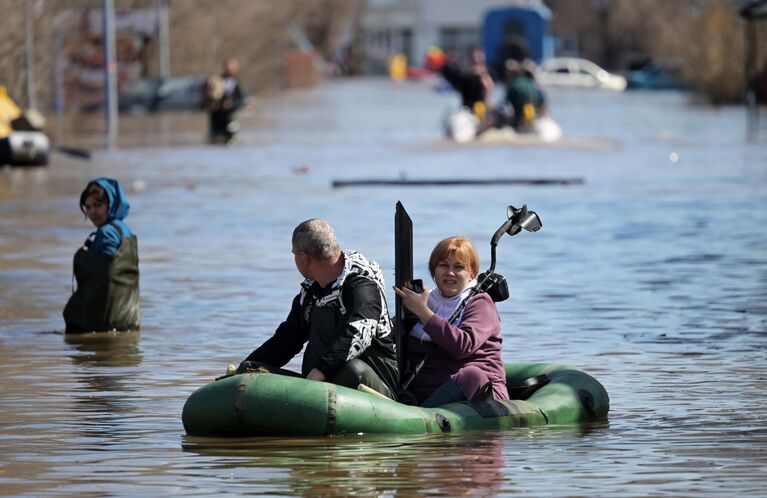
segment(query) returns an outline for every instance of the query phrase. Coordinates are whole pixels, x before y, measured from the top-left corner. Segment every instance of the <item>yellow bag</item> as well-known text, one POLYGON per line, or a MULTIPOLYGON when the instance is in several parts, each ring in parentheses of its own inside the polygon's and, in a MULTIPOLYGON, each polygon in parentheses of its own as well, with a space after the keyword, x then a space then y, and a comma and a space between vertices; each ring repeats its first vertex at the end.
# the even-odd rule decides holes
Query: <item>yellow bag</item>
POLYGON ((8 96, 6 88, 0 84, 0 139, 7 136, 12 132, 11 122, 21 116, 22 111, 14 101, 8 96))

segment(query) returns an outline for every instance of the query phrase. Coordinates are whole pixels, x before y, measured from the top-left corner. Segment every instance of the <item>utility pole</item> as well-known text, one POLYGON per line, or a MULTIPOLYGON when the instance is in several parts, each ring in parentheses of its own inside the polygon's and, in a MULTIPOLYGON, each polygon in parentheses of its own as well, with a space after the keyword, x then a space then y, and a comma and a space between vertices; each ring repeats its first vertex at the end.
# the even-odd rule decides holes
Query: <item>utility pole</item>
POLYGON ((103 45, 104 59, 106 112, 107 126, 107 148, 111 150, 115 148, 117 138, 118 124, 117 87, 116 74, 117 66, 115 44, 115 19, 114 0, 103 0, 103 45))
POLYGON ((62 50, 64 37, 62 30, 57 25, 55 28, 55 107, 57 122, 57 129, 60 130, 63 128, 64 97, 64 67, 62 50))
POLYGON ((35 52, 34 47, 34 13, 35 3, 28 0, 25 4, 25 19, 26 41, 25 45, 26 65, 26 81, 27 107, 33 109, 37 109, 36 98, 35 52))
POLYGON ((156 5, 158 28, 159 54, 159 76, 164 79, 170 77, 170 61, 169 38, 169 23, 168 0, 156 0, 156 5))

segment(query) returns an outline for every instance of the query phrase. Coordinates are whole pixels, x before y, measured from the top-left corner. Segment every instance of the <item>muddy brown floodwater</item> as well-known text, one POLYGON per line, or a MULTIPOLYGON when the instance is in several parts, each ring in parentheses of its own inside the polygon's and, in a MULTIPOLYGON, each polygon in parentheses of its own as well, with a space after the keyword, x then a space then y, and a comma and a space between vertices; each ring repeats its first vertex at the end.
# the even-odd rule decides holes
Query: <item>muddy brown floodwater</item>
MULTIPOLYGON (((119 148, 82 162, 56 153, 46 169, 0 169, 0 494, 20 496, 209 495, 528 496, 764 496, 767 452, 767 151, 763 141, 747 142, 743 109, 695 107, 680 93, 621 93, 560 90, 549 94, 553 116, 562 125, 566 140, 554 145, 519 144, 454 145, 440 138, 440 117, 455 100, 427 85, 363 79, 335 82, 261 103, 253 115, 243 117, 239 143, 229 147, 205 146, 205 116, 194 114, 123 117, 119 148), (590 372, 604 384, 612 398, 609 422, 581 427, 542 427, 490 433, 408 437, 349 436, 326 438, 199 439, 185 436, 180 413, 188 394, 245 357, 285 317, 300 280, 290 253, 290 232, 299 221, 323 217, 336 227, 342 245, 377 259, 393 284, 393 217, 396 200, 402 200, 414 222, 415 276, 427 277, 426 260, 435 241, 458 232, 475 240, 485 268, 489 262, 489 238, 504 219, 506 205, 526 203, 542 217, 543 230, 500 241, 497 270, 510 282, 512 299, 498 305, 504 327, 504 360, 566 363, 590 372), (121 180, 133 207, 126 221, 139 238, 142 330, 136 334, 64 337, 61 310, 71 290, 71 257, 90 230, 76 203, 87 180, 104 174, 121 180), (399 178, 583 178, 582 184, 410 187, 331 188, 332 180, 399 178)), ((86 147, 100 138, 78 137, 86 147)))

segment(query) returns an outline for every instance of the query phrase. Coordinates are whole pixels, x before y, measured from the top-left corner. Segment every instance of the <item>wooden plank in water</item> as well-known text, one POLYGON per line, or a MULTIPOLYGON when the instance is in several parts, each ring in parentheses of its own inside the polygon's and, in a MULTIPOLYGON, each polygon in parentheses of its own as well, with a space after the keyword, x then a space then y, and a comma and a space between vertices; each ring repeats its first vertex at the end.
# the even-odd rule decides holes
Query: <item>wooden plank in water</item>
POLYGON ((368 179, 346 180, 333 180, 332 184, 333 188, 352 187, 375 186, 452 186, 475 185, 530 185, 534 186, 553 185, 575 185, 584 183, 583 178, 488 178, 484 179, 368 179))

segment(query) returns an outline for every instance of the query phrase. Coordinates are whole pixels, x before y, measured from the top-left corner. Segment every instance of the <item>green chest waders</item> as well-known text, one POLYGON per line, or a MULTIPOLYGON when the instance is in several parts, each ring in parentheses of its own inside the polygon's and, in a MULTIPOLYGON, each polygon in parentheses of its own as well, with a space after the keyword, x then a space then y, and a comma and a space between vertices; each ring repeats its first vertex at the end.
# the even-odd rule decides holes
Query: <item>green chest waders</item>
MULTIPOLYGON (((63 314, 66 325, 66 332, 82 332, 120 330, 138 330, 140 325, 139 314, 139 279, 137 239, 135 235, 130 237, 122 236, 121 243, 116 253, 110 256, 81 248, 74 254, 73 271, 77 284, 77 290, 73 293, 64 309, 63 314)), ((123 232, 119 226, 114 224, 118 231, 123 232)))

